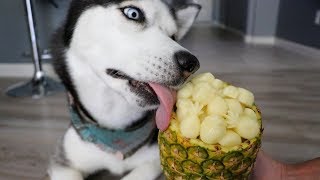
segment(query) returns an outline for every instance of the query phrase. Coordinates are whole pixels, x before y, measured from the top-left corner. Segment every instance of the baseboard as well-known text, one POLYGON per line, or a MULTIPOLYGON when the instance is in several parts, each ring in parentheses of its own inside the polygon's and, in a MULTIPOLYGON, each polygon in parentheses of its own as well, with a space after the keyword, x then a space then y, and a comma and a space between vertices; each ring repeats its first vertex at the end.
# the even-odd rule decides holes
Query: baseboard
POLYGON ((267 45, 274 45, 276 41, 276 38, 272 36, 254 36, 246 35, 245 38, 245 42, 249 44, 267 45))
POLYGON ((226 29, 226 25, 222 24, 221 23, 217 21, 213 21, 213 24, 217 27, 221 28, 222 29, 226 29))
POLYGON ((320 49, 315 48, 308 46, 307 46, 294 42, 279 38, 277 38, 275 44, 276 46, 292 51, 302 54, 318 58, 319 56, 320 58, 320 49))
POLYGON ((242 36, 244 39, 245 43, 249 44, 262 45, 274 45, 275 43, 275 37, 271 36, 256 36, 246 35, 245 32, 243 32, 237 29, 229 27, 224 24, 219 23, 221 22, 214 21, 213 23, 215 26, 228 31, 235 34, 242 36))
POLYGON ((197 27, 198 26, 211 26, 215 25, 213 21, 198 21, 194 22, 193 26, 197 27))
POLYGON ((320 57, 320 49, 315 48, 290 41, 272 36, 258 36, 246 35, 245 33, 233 28, 227 26, 217 21, 213 21, 213 24, 217 27, 221 28, 236 34, 243 36, 244 38, 245 43, 250 44, 259 45, 263 45, 276 46, 293 51, 307 55, 310 55, 314 57, 320 57))
POLYGON ((214 21, 213 23, 215 26, 225 30, 241 36, 244 36, 245 35, 244 32, 243 32, 239 30, 225 25, 226 24, 221 24, 220 22, 214 21))
MULTIPOLYGON (((20 78, 31 78, 33 75, 34 71, 34 67, 32 63, 0 63, 0 77, 20 78)), ((43 69, 46 74, 47 75, 55 79, 58 79, 57 75, 56 75, 51 64, 43 64, 43 69)))

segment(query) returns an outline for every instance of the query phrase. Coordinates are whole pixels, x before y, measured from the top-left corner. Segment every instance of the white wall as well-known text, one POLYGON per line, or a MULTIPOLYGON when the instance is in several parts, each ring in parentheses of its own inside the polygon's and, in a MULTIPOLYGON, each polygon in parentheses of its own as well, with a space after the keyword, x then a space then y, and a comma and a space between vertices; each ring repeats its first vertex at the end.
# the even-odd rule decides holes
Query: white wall
POLYGON ((247 27, 247 34, 251 36, 267 37, 271 37, 275 36, 276 32, 277 22, 280 0, 249 0, 249 5, 247 27))
POLYGON ((200 13, 197 19, 197 22, 210 22, 208 21, 212 22, 213 18, 212 19, 213 15, 213 0, 194 0, 202 6, 201 12, 200 13))

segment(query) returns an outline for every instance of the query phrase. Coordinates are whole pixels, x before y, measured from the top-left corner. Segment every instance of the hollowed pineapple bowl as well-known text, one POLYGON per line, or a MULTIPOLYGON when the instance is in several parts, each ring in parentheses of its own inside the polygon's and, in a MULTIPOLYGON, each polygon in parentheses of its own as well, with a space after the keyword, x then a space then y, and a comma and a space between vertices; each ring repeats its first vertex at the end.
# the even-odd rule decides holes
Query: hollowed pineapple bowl
POLYGON ((211 73, 205 73, 197 76, 185 85, 178 91, 176 107, 172 115, 170 125, 168 129, 159 133, 158 139, 159 143, 161 163, 166 178, 170 180, 199 179, 227 180, 238 179, 248 179, 254 165, 255 160, 261 144, 262 128, 262 122, 260 112, 254 103, 254 97, 252 93, 246 89, 235 87, 217 79, 211 73))

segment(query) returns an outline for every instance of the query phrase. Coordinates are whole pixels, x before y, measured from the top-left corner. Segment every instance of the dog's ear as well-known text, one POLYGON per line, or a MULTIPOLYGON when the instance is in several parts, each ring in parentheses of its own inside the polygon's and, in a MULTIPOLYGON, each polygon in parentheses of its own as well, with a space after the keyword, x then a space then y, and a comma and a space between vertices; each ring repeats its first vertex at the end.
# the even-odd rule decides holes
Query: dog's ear
POLYGON ((178 30, 177 34, 175 35, 177 40, 179 40, 183 38, 187 33, 190 29, 195 20, 199 13, 201 9, 201 7, 199 4, 191 3, 190 4, 186 4, 176 9, 175 8, 177 22, 178 30))

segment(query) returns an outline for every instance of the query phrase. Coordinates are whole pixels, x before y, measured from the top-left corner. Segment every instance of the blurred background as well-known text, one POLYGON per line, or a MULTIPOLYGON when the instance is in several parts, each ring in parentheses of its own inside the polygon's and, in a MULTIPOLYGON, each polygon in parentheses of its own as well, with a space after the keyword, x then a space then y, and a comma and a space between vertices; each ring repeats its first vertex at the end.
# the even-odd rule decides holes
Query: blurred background
MULTIPOLYGON (((320 156, 320 0, 198 0, 203 8, 195 24, 187 36, 180 43, 197 56, 201 64, 200 72, 212 72, 216 77, 239 86, 243 86, 255 93, 256 102, 262 111, 265 128, 263 142, 263 149, 275 158, 288 163, 300 162, 320 156)), ((41 179, 45 174, 49 155, 58 139, 62 135, 69 125, 69 117, 66 105, 65 93, 54 84, 51 90, 60 89, 54 93, 48 93, 42 88, 47 88, 46 81, 42 79, 36 83, 40 84, 34 95, 29 97, 14 97, 8 96, 8 91, 18 87, 17 82, 29 82, 34 75, 34 69, 29 27, 24 1, 0 0, 0 7, 0 153, 0 180, 33 179, 41 179)), ((57 82, 57 77, 51 68, 51 59, 49 42, 52 34, 64 19, 70 0, 33 0, 32 5, 40 59, 43 64, 43 72, 57 82)))

